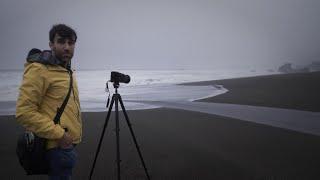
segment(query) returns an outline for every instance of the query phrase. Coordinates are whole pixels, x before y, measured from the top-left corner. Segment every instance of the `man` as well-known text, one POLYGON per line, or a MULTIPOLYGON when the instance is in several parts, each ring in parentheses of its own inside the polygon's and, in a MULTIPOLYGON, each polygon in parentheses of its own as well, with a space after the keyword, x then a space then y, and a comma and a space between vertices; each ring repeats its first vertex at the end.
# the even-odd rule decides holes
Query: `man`
POLYGON ((75 164, 76 154, 74 146, 81 141, 82 131, 82 126, 79 100, 77 84, 74 78, 69 100, 61 116, 59 124, 55 124, 53 120, 57 112, 57 110, 62 104, 68 92, 70 84, 70 78, 69 73, 72 74, 70 67, 77 38, 76 32, 71 28, 63 24, 59 24, 53 26, 49 33, 49 45, 52 51, 42 51, 34 49, 29 52, 24 71, 23 80, 21 85, 16 107, 16 120, 27 129, 39 136, 47 139, 47 151, 46 156, 49 163, 49 180, 63 180, 71 178, 72 170, 75 164), (49 57, 44 55, 49 53, 49 57))

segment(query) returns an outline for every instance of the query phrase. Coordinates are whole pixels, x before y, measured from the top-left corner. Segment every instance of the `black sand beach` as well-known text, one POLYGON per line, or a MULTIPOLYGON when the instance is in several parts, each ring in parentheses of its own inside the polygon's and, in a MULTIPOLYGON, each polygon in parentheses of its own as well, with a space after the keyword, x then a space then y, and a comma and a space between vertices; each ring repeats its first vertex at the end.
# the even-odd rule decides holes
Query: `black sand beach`
MULTIPOLYGON (((320 179, 320 137, 277 128, 209 114, 187 111, 162 108, 149 110, 127 111, 131 121, 150 174, 152 179, 160 180, 165 179, 200 179, 235 180, 244 179, 265 180, 320 179)), ((196 84, 207 84, 218 83, 230 90, 228 93, 204 100, 208 102, 216 102, 257 105, 315 111, 319 112, 319 87, 320 73, 311 73, 309 74, 297 74, 279 75, 195 83, 196 84)), ((0 116, 1 139, 0 154, 2 164, 0 170, 1 179, 46 179, 46 176, 32 177, 27 177, 18 163, 15 153, 15 145, 18 134, 23 130, 15 121, 13 116, 0 116)), ((79 155, 78 163, 74 173, 73 179, 88 179, 89 172, 105 118, 106 112, 98 113, 83 113, 84 126, 83 141, 77 148, 79 155)), ((146 179, 140 162, 128 129, 121 114, 121 165, 122 179, 146 179)), ((116 179, 114 116, 109 124, 94 175, 94 179, 116 179)))

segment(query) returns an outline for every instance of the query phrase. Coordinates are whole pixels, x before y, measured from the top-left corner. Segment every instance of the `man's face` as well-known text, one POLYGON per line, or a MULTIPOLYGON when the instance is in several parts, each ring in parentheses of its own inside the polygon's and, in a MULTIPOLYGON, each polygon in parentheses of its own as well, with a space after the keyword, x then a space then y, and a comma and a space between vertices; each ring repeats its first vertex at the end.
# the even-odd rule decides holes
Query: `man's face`
POLYGON ((75 43, 75 41, 69 38, 64 38, 57 34, 56 34, 54 38, 53 42, 50 42, 49 45, 52 51, 57 58, 65 62, 69 62, 72 58, 74 53, 75 43))

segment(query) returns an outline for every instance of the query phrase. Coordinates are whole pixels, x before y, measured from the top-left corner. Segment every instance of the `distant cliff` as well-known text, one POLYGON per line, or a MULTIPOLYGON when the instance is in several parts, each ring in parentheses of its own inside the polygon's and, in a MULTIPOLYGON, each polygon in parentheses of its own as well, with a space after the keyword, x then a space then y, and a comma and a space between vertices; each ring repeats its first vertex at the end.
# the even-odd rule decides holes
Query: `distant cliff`
POLYGON ((320 71, 320 61, 316 61, 312 62, 309 66, 308 65, 309 71, 313 72, 316 71, 320 71))
POLYGON ((300 68, 293 68, 291 63, 285 63, 285 64, 279 67, 278 70, 279 72, 286 73, 295 73, 304 72, 308 72, 310 71, 308 67, 300 68))
POLYGON ((292 73, 309 72, 320 71, 320 61, 315 61, 310 64, 300 68, 294 68, 292 67, 292 63, 286 63, 278 68, 278 71, 282 73, 292 73))

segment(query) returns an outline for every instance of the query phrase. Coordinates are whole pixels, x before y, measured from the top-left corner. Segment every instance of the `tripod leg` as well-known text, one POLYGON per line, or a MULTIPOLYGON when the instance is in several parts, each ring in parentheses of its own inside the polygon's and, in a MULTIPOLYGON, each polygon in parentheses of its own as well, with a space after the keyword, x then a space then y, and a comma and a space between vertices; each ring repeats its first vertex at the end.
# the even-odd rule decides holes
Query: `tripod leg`
POLYGON ((118 96, 115 96, 115 110, 116 126, 116 142, 117 158, 117 173, 118 177, 117 175, 118 180, 120 180, 120 145, 119 140, 120 142, 119 133, 120 129, 119 128, 119 114, 118 107, 119 95, 115 94, 118 96))
POLYGON ((120 104, 122 109, 127 123, 131 133, 133 139, 137 150, 141 161, 144 168, 144 170, 148 179, 149 180, 150 180, 150 179, 145 163, 143 159, 142 154, 139 147, 135 136, 133 131, 132 126, 129 120, 129 118, 127 114, 124 106, 123 103, 121 96, 119 94, 119 98, 120 104))
POLYGON ((96 151, 95 157, 94 160, 90 173, 89 180, 91 180, 91 178, 93 174, 97 158, 100 151, 100 149, 102 142, 105 132, 108 122, 110 118, 111 113, 113 104, 114 104, 115 98, 113 95, 112 99, 111 104, 110 104, 107 116, 105 120, 105 125, 104 123, 103 131, 101 135, 97 150, 96 151))

